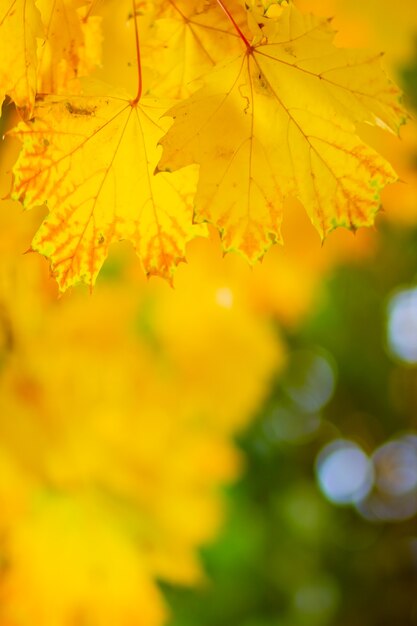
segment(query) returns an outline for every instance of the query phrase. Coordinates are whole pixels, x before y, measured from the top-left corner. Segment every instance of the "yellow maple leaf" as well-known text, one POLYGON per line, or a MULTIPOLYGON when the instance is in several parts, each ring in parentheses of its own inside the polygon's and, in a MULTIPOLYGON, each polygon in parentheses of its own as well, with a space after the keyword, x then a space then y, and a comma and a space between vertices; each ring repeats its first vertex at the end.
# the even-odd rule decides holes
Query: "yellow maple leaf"
POLYGON ((238 29, 242 42, 242 54, 219 65, 208 75, 204 87, 168 112, 176 120, 161 142, 165 151, 158 169, 173 171, 191 163, 200 164, 200 177, 195 203, 195 219, 199 222, 207 221, 216 225, 222 234, 225 250, 237 249, 252 262, 261 257, 273 242, 281 240, 280 227, 285 196, 295 196, 300 199, 323 238, 337 225, 353 229, 371 224, 380 204, 379 190, 397 178, 392 167, 357 136, 356 124, 365 122, 396 130, 404 119, 397 88, 388 80, 380 66, 380 55, 337 49, 332 42, 334 34, 329 21, 301 14, 293 5, 280 7, 280 14, 274 20, 257 13, 249 22, 252 27, 253 43, 238 29))
POLYGON ((155 177, 153 173, 160 154, 157 143, 164 131, 160 118, 166 108, 160 101, 145 98, 138 103, 117 94, 102 96, 47 97, 35 106, 36 120, 18 125, 11 133, 22 141, 23 148, 15 167, 12 198, 22 200, 25 207, 30 208, 46 202, 50 213, 33 239, 32 248, 51 259, 51 267, 61 290, 81 281, 92 286, 113 242, 125 239, 132 242, 147 274, 171 278, 174 268, 184 257, 186 243, 196 235, 204 235, 205 230, 192 224, 192 199, 195 187, 196 174, 195 167, 179 173, 155 177))
POLYGON ((0 107, 6 95, 10 96, 19 108, 26 110, 27 114, 31 115, 35 99, 37 83, 37 37, 42 37, 42 26, 39 13, 33 0, 9 0, 2 3, 0 10, 0 107))

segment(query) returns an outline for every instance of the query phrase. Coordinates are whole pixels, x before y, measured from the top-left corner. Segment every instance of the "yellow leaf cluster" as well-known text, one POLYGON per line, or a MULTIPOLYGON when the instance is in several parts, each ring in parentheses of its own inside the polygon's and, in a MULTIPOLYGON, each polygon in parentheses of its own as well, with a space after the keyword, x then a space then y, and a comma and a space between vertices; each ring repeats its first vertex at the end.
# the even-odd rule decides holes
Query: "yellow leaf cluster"
POLYGON ((52 271, 62 291, 81 281, 93 286, 111 243, 124 239, 132 242, 146 274, 172 279, 173 271, 186 254, 186 244, 193 238, 207 235, 203 223, 213 224, 221 234, 225 251, 237 250, 253 264, 274 242, 281 242, 282 209, 287 197, 300 199, 322 238, 339 225, 352 229, 372 224, 380 205, 380 191, 397 177, 388 162, 363 141, 358 128, 364 123, 396 131, 404 119, 399 92, 382 71, 379 54, 344 50, 333 45, 334 32, 328 20, 302 13, 291 3, 232 0, 202 0, 194 3, 172 0, 97 3, 75 0, 16 2, 20 13, 9 7, 0 27, 20 42, 6 66, 0 63, 5 91, 28 115, 12 132, 23 144, 15 169, 11 197, 20 200, 27 209, 46 202, 49 214, 33 241, 32 248, 50 259, 52 271), (104 31, 103 68, 95 75, 113 86, 78 77, 92 72, 98 63, 101 21, 104 31), (25 90, 10 84, 16 63, 25 65, 25 90), (22 19, 30 7, 35 16, 22 40, 22 19))

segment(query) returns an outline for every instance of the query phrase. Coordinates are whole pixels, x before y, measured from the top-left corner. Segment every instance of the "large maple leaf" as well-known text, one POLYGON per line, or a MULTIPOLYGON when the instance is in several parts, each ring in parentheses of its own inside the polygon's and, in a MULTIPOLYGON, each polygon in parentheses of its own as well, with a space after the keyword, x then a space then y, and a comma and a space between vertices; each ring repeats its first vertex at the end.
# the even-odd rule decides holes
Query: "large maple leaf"
POLYGON ((261 257, 273 242, 281 240, 280 229, 283 201, 289 194, 300 199, 323 238, 337 225, 353 229, 371 224, 380 205, 380 189, 396 179, 394 171, 386 161, 360 139, 356 130, 358 122, 377 124, 396 130, 404 118, 397 88, 388 80, 380 66, 380 55, 337 49, 332 42, 334 34, 329 21, 302 14, 291 6, 275 7, 281 13, 274 19, 265 16, 256 8, 249 9, 252 44, 241 31, 242 53, 217 66, 206 78, 206 85, 168 112, 176 120, 161 142, 165 151, 158 169, 173 171, 191 163, 200 164, 200 175, 195 204, 195 221, 215 223, 222 234, 226 250, 237 249, 252 262, 261 257))
POLYGON ((115 93, 111 96, 45 97, 35 108, 35 120, 21 123, 11 133, 22 141, 23 149, 15 166, 12 198, 21 200, 27 209, 47 203, 49 214, 33 239, 32 248, 51 259, 51 267, 61 290, 81 281, 92 285, 106 257, 110 243, 124 239, 132 242, 147 274, 155 274, 170 279, 174 268, 183 257, 187 241, 206 231, 192 224, 192 199, 195 188, 196 174, 195 167, 183 172, 155 177, 153 173, 160 154, 157 144, 164 131, 159 119, 166 108, 160 102, 145 98, 139 104, 115 93))

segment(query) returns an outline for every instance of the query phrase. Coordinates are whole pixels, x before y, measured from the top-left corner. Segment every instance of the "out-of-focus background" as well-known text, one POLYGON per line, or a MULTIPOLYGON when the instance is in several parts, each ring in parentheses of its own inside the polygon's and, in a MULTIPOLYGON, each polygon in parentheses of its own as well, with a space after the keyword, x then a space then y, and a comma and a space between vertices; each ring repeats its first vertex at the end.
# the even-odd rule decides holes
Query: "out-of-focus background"
MULTIPOLYGON (((322 245, 299 205, 289 203, 284 224, 285 248, 273 248, 261 264, 251 270, 237 255, 222 256, 217 235, 190 244, 187 263, 178 268, 174 289, 158 279, 146 281, 129 246, 115 246, 92 294, 80 286, 60 298, 45 261, 34 254, 25 254, 44 210, 24 214, 18 204, 5 200, 0 203, 0 626, 235 626, 412 626, 417 622, 417 127, 413 118, 398 137, 365 128, 361 132, 391 160, 401 180, 384 193, 384 207, 374 228, 356 233, 336 232, 322 245)), ((417 14, 413 2, 334 0, 316 2, 300 0, 297 6, 335 17, 338 45, 363 46, 386 50, 386 68, 403 88, 411 117, 417 112, 417 14)), ((0 196, 6 196, 18 147, 9 137, 0 148, 0 196)), ((13 121, 13 110, 6 106, 1 135, 13 121)))

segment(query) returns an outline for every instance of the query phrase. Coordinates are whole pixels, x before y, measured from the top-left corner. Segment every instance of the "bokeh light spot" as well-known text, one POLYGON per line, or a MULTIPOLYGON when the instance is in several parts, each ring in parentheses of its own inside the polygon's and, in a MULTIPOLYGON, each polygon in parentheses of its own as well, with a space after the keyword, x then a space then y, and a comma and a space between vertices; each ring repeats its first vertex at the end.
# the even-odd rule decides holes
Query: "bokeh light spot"
MULTIPOLYGON (((339 598, 338 590, 332 580, 319 580, 317 582, 301 586, 295 593, 294 602, 297 611, 302 614, 307 615, 316 622, 315 618, 323 618, 328 618, 336 610, 339 598)), ((323 621, 320 619, 320 624, 323 621)))
POLYGON ((417 363, 417 288, 402 291, 393 296, 390 301, 388 307, 388 345, 393 355, 408 363, 417 363))
POLYGON ((395 496, 407 493, 417 488, 417 447, 410 441, 404 439, 389 442, 377 449, 373 456, 373 460, 375 469, 375 481, 379 489, 386 494, 395 496))
POLYGON ((301 351, 293 353, 284 383, 284 387, 293 402, 302 410, 308 412, 315 412, 321 410, 329 401, 333 394, 335 386, 335 375, 334 368, 329 360, 324 354, 311 351, 301 351))
POLYGON ((274 409, 265 421, 264 428, 265 434, 271 442, 282 442, 296 444, 302 444, 309 440, 317 431, 321 424, 321 420, 320 415, 313 413, 298 413, 285 407, 279 407, 274 409))
POLYGON ((216 292, 215 297, 216 303, 221 307, 227 309, 231 309, 233 305, 234 299, 233 293, 230 288, 225 287, 219 288, 216 292))
POLYGON ((372 487, 373 481, 373 470, 370 460, 363 450, 356 444, 350 441, 341 439, 333 441, 322 450, 317 460, 317 479, 321 490, 328 500, 337 504, 350 504, 358 501, 366 497, 372 487))

